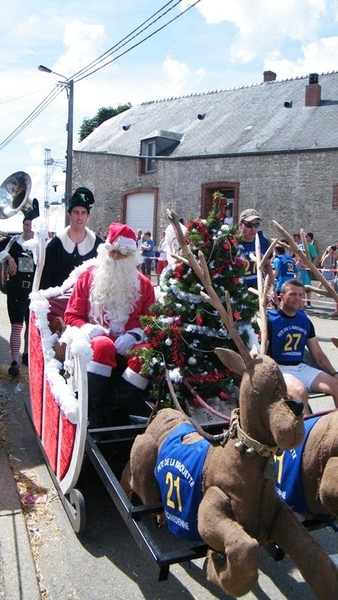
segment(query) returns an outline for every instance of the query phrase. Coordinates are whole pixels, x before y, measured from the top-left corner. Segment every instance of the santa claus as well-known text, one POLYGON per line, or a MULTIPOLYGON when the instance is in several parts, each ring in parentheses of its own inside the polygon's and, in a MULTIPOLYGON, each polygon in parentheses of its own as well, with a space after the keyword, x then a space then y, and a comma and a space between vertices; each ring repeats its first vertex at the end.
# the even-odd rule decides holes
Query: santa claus
POLYGON ((137 268, 141 259, 136 243, 136 234, 128 225, 113 222, 110 226, 107 241, 98 248, 97 265, 89 268, 79 276, 70 297, 65 314, 65 323, 82 329, 90 336, 93 353, 93 358, 88 365, 88 387, 89 423, 91 427, 100 427, 125 422, 127 415, 131 413, 149 415, 149 407, 144 401, 148 380, 140 375, 140 360, 134 356, 125 356, 127 350, 144 346, 145 335, 140 322, 140 315, 149 314, 150 307, 155 301, 153 285, 137 268), (116 377, 117 372, 121 373, 122 366, 122 376, 116 377))

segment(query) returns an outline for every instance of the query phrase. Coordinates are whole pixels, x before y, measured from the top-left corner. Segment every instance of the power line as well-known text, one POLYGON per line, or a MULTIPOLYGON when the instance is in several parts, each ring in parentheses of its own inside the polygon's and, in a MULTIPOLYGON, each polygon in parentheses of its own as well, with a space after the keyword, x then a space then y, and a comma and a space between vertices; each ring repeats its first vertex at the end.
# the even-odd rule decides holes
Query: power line
MULTIPOLYGON (((79 78, 75 79, 75 81, 79 81, 93 74, 132 50, 146 41, 152 37, 157 33, 179 18, 189 10, 193 7, 200 2, 200 0, 196 0, 194 4, 191 5, 181 13, 157 29, 152 33, 145 37, 143 39, 127 49, 126 50, 102 65, 79 78)), ((155 22, 164 16, 164 14, 146 27, 137 34, 129 39, 128 42, 130 41, 139 35, 155 22)), ((166 14, 183 0, 178 0, 178 2, 165 13, 166 14)), ((124 46, 127 42, 121 45, 116 49, 118 50, 124 46)), ((108 51, 111 55, 113 52, 108 51)))
POLYGON ((24 98, 38 93, 44 90, 48 89, 52 86, 48 85, 50 86, 45 86, 45 87, 23 95, 19 97, 4 101, 0 101, 0 106, 10 103, 15 102, 24 98))
POLYGON ((0 147, 0 151, 12 141, 36 118, 40 115, 43 111, 63 90, 63 86, 57 83, 57 85, 38 106, 34 109, 18 127, 6 138, 1 142, 0 147))
POLYGON ((135 37, 136 37, 158 20, 163 17, 171 10, 177 6, 183 0, 177 0, 174 6, 173 6, 152 22, 148 25, 142 29, 141 28, 152 19, 160 13, 171 4, 176 0, 170 0, 170 1, 150 17, 131 32, 121 40, 99 57, 93 61, 88 65, 73 75, 72 80, 77 80, 91 68, 95 66, 101 62, 103 59, 119 49, 135 37), (137 33, 138 31, 137 35, 132 35, 137 33))
POLYGON ((93 61, 88 65, 63 82, 59 82, 51 92, 47 96, 9 136, 0 143, 0 151, 18 136, 32 121, 36 119, 63 90, 64 86, 71 80, 77 82, 93 74, 132 50, 146 41, 163 29, 182 16, 202 0, 196 0, 193 4, 147 36, 107 62, 104 62, 101 66, 97 66, 107 58, 140 35, 155 23, 164 17, 179 4, 183 1, 181 0, 171 0, 116 44, 102 55, 93 61))

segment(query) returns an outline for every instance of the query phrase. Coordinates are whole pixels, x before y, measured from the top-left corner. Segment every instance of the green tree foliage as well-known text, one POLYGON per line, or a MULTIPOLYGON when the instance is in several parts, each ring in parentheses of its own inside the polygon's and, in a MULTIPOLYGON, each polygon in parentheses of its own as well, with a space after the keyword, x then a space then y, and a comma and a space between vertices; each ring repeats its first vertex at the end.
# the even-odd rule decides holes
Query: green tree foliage
POLYGON ((120 105, 116 108, 110 107, 101 107, 97 112, 95 116, 91 118, 84 118, 79 131, 79 142, 81 142, 100 125, 105 121, 131 108, 131 103, 120 105))
MULTIPOLYGON (((222 364, 214 352, 215 347, 223 347, 237 350, 217 312, 203 297, 200 293, 204 288, 191 267, 179 261, 166 269, 161 280, 162 297, 152 308, 153 316, 144 316, 142 320, 150 347, 139 352, 145 362, 142 371, 144 375, 150 376, 153 382, 154 398, 158 392, 158 383, 165 368, 169 369, 179 400, 183 402, 189 395, 184 380, 206 400, 218 396, 222 400, 227 399, 227 387, 234 382, 234 376, 222 364)), ((234 320, 239 333, 245 343, 251 348, 258 338, 251 323, 258 308, 256 296, 249 292, 243 280, 245 261, 241 253, 240 237, 235 226, 230 228, 223 223, 227 201, 222 194, 217 191, 214 195, 213 207, 207 219, 191 220, 187 225, 186 238, 194 255, 198 258, 198 252, 202 251, 205 256, 214 288, 219 298, 224 302, 225 292, 229 292, 234 320)))

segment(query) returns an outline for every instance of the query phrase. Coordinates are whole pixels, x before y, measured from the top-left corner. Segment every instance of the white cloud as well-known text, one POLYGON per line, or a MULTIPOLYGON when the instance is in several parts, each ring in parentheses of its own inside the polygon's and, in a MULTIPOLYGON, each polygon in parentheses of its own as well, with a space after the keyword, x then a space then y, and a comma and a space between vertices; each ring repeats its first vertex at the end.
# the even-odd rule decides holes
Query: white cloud
POLYGON ((69 23, 66 27, 63 42, 66 49, 66 53, 59 57, 55 65, 55 70, 61 73, 69 76, 86 66, 103 53, 102 46, 105 36, 105 30, 103 25, 92 25, 86 24, 78 20, 69 23))
POLYGON ((29 138, 28 137, 25 141, 25 143, 29 145, 39 143, 39 142, 41 143, 45 141, 45 135, 40 135, 35 137, 29 138))
POLYGON ((281 58, 272 53, 265 61, 265 69, 270 69, 277 73, 278 79, 283 79, 306 75, 312 72, 320 73, 333 71, 337 69, 338 42, 338 36, 334 37, 324 38, 302 47, 303 56, 300 56, 297 60, 293 61, 281 58), (325 69, 322 68, 325 64, 325 69))
POLYGON ((29 152, 31 159, 35 162, 43 162, 44 158, 44 149, 42 145, 36 145, 30 149, 30 154, 29 152))
POLYGON ((165 74, 169 80, 170 85, 176 90, 175 93, 180 90, 185 83, 189 74, 189 70, 186 64, 179 61, 168 56, 163 64, 163 70, 165 74))
MULTIPOLYGON (((315 37, 319 26, 321 17, 326 13, 328 3, 323 0, 285 0, 279 3, 272 0, 238 0, 232 3, 226 2, 221 3, 217 0, 205 0, 196 6, 208 24, 221 23, 225 21, 232 23, 237 29, 236 41, 231 48, 231 61, 250 62, 261 52, 274 48, 287 38, 301 42, 309 41, 315 37)), ((186 4, 191 4, 190 0, 186 4)))

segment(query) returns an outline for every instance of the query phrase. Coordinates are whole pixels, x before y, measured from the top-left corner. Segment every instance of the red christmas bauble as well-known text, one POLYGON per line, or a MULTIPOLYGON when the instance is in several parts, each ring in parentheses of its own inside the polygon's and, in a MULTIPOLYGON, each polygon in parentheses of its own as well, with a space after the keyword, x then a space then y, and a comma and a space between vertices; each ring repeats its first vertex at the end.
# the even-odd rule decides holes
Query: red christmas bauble
POLYGON ((176 264, 175 268, 175 272, 183 274, 185 269, 185 267, 183 263, 180 262, 176 264))

